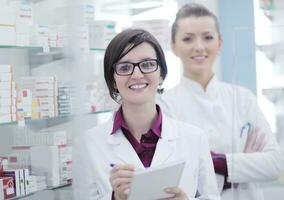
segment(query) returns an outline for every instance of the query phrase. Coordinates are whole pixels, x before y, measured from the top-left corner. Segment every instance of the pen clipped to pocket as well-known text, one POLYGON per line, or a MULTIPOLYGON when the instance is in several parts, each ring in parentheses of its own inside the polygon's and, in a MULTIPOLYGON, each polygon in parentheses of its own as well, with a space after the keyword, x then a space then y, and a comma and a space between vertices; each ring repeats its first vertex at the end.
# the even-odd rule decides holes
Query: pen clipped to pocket
POLYGON ((252 124, 250 122, 246 122, 246 123, 242 125, 239 131, 239 142, 240 150, 243 152, 245 148, 247 141, 248 138, 251 133, 252 129, 252 124))

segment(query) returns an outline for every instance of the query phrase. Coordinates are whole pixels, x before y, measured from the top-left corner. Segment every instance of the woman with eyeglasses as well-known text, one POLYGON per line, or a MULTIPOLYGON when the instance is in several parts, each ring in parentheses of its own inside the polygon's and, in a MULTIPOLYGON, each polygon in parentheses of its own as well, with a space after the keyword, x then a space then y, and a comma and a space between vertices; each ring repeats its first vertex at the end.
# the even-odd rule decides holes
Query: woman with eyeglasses
POLYGON ((261 189, 258 185, 258 182, 268 181, 277 179, 283 166, 283 154, 274 137, 267 122, 258 105, 255 96, 248 90, 242 87, 222 82, 214 75, 213 68, 213 64, 220 50, 222 43, 217 17, 203 5, 193 3, 183 5, 179 10, 172 26, 172 49, 175 54, 182 62, 184 71, 180 83, 174 88, 166 92, 161 96, 162 100, 160 104, 164 111, 176 119, 202 127, 208 136, 214 167, 218 181, 222 199, 227 200, 233 199, 240 200, 262 200, 264 197, 261 189))
POLYGON ((185 200, 190 199, 200 199, 215 200, 219 199, 210 152, 205 134, 198 128, 166 117, 155 101, 156 93, 162 91, 161 86, 167 74, 167 69, 164 54, 158 42, 149 32, 139 29, 129 29, 120 33, 111 41, 106 50, 104 60, 104 74, 110 95, 120 106, 112 120, 89 130, 80 139, 78 156, 76 156, 74 165, 80 165, 81 169, 79 177, 77 168, 75 166, 74 184, 76 198, 81 199, 108 199, 123 200, 127 199, 135 169, 142 169, 165 164, 180 160, 187 161, 178 187, 165 188, 165 192, 169 193, 172 197, 167 199, 185 200))

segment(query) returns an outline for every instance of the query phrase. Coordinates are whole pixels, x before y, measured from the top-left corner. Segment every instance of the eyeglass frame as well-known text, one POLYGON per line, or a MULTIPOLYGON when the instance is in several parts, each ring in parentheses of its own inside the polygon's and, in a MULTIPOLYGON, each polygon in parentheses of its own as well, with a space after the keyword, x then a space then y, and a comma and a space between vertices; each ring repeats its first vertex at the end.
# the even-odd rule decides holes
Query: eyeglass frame
POLYGON ((130 62, 122 62, 114 63, 113 66, 114 71, 117 75, 122 76, 128 76, 132 75, 134 71, 136 66, 137 66, 142 74, 149 74, 154 72, 158 70, 160 64, 159 63, 158 59, 146 59, 148 60, 143 60, 139 62, 134 63, 130 62), (116 67, 118 64, 122 64, 125 63, 132 64, 133 66, 131 73, 123 75, 118 73, 116 67), (147 61, 155 61, 157 65, 156 64, 156 69, 154 71, 148 72, 143 72, 140 67, 140 63, 146 62, 147 61))

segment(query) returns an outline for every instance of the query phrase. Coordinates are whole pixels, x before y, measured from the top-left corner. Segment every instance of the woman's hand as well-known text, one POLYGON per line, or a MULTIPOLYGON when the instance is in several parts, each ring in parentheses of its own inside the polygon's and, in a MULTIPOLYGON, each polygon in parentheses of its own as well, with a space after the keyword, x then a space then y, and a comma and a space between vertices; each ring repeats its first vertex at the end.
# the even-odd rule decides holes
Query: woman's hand
POLYGON ((128 195, 131 183, 133 178, 134 172, 135 167, 127 164, 128 165, 117 165, 114 167, 113 168, 110 173, 110 180, 109 178, 114 194, 115 200, 126 200, 128 195))
POLYGON ((188 200, 188 199, 187 195, 183 192, 183 190, 177 187, 170 187, 172 188, 167 188, 166 187, 165 192, 172 194, 173 194, 173 197, 162 199, 165 200, 188 200))

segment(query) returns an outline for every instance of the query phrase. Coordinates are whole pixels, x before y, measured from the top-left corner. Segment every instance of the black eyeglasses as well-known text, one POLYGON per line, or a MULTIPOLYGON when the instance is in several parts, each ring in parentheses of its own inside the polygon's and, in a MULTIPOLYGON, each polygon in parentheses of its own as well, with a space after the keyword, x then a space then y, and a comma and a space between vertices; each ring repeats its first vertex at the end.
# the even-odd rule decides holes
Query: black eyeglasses
POLYGON ((138 66, 138 67, 141 72, 141 73, 146 74, 154 72, 158 69, 158 60, 154 59, 147 59, 149 60, 144 60, 140 62, 136 63, 125 62, 117 63, 114 64, 114 69, 117 75, 124 76, 132 75, 136 66, 138 66))

